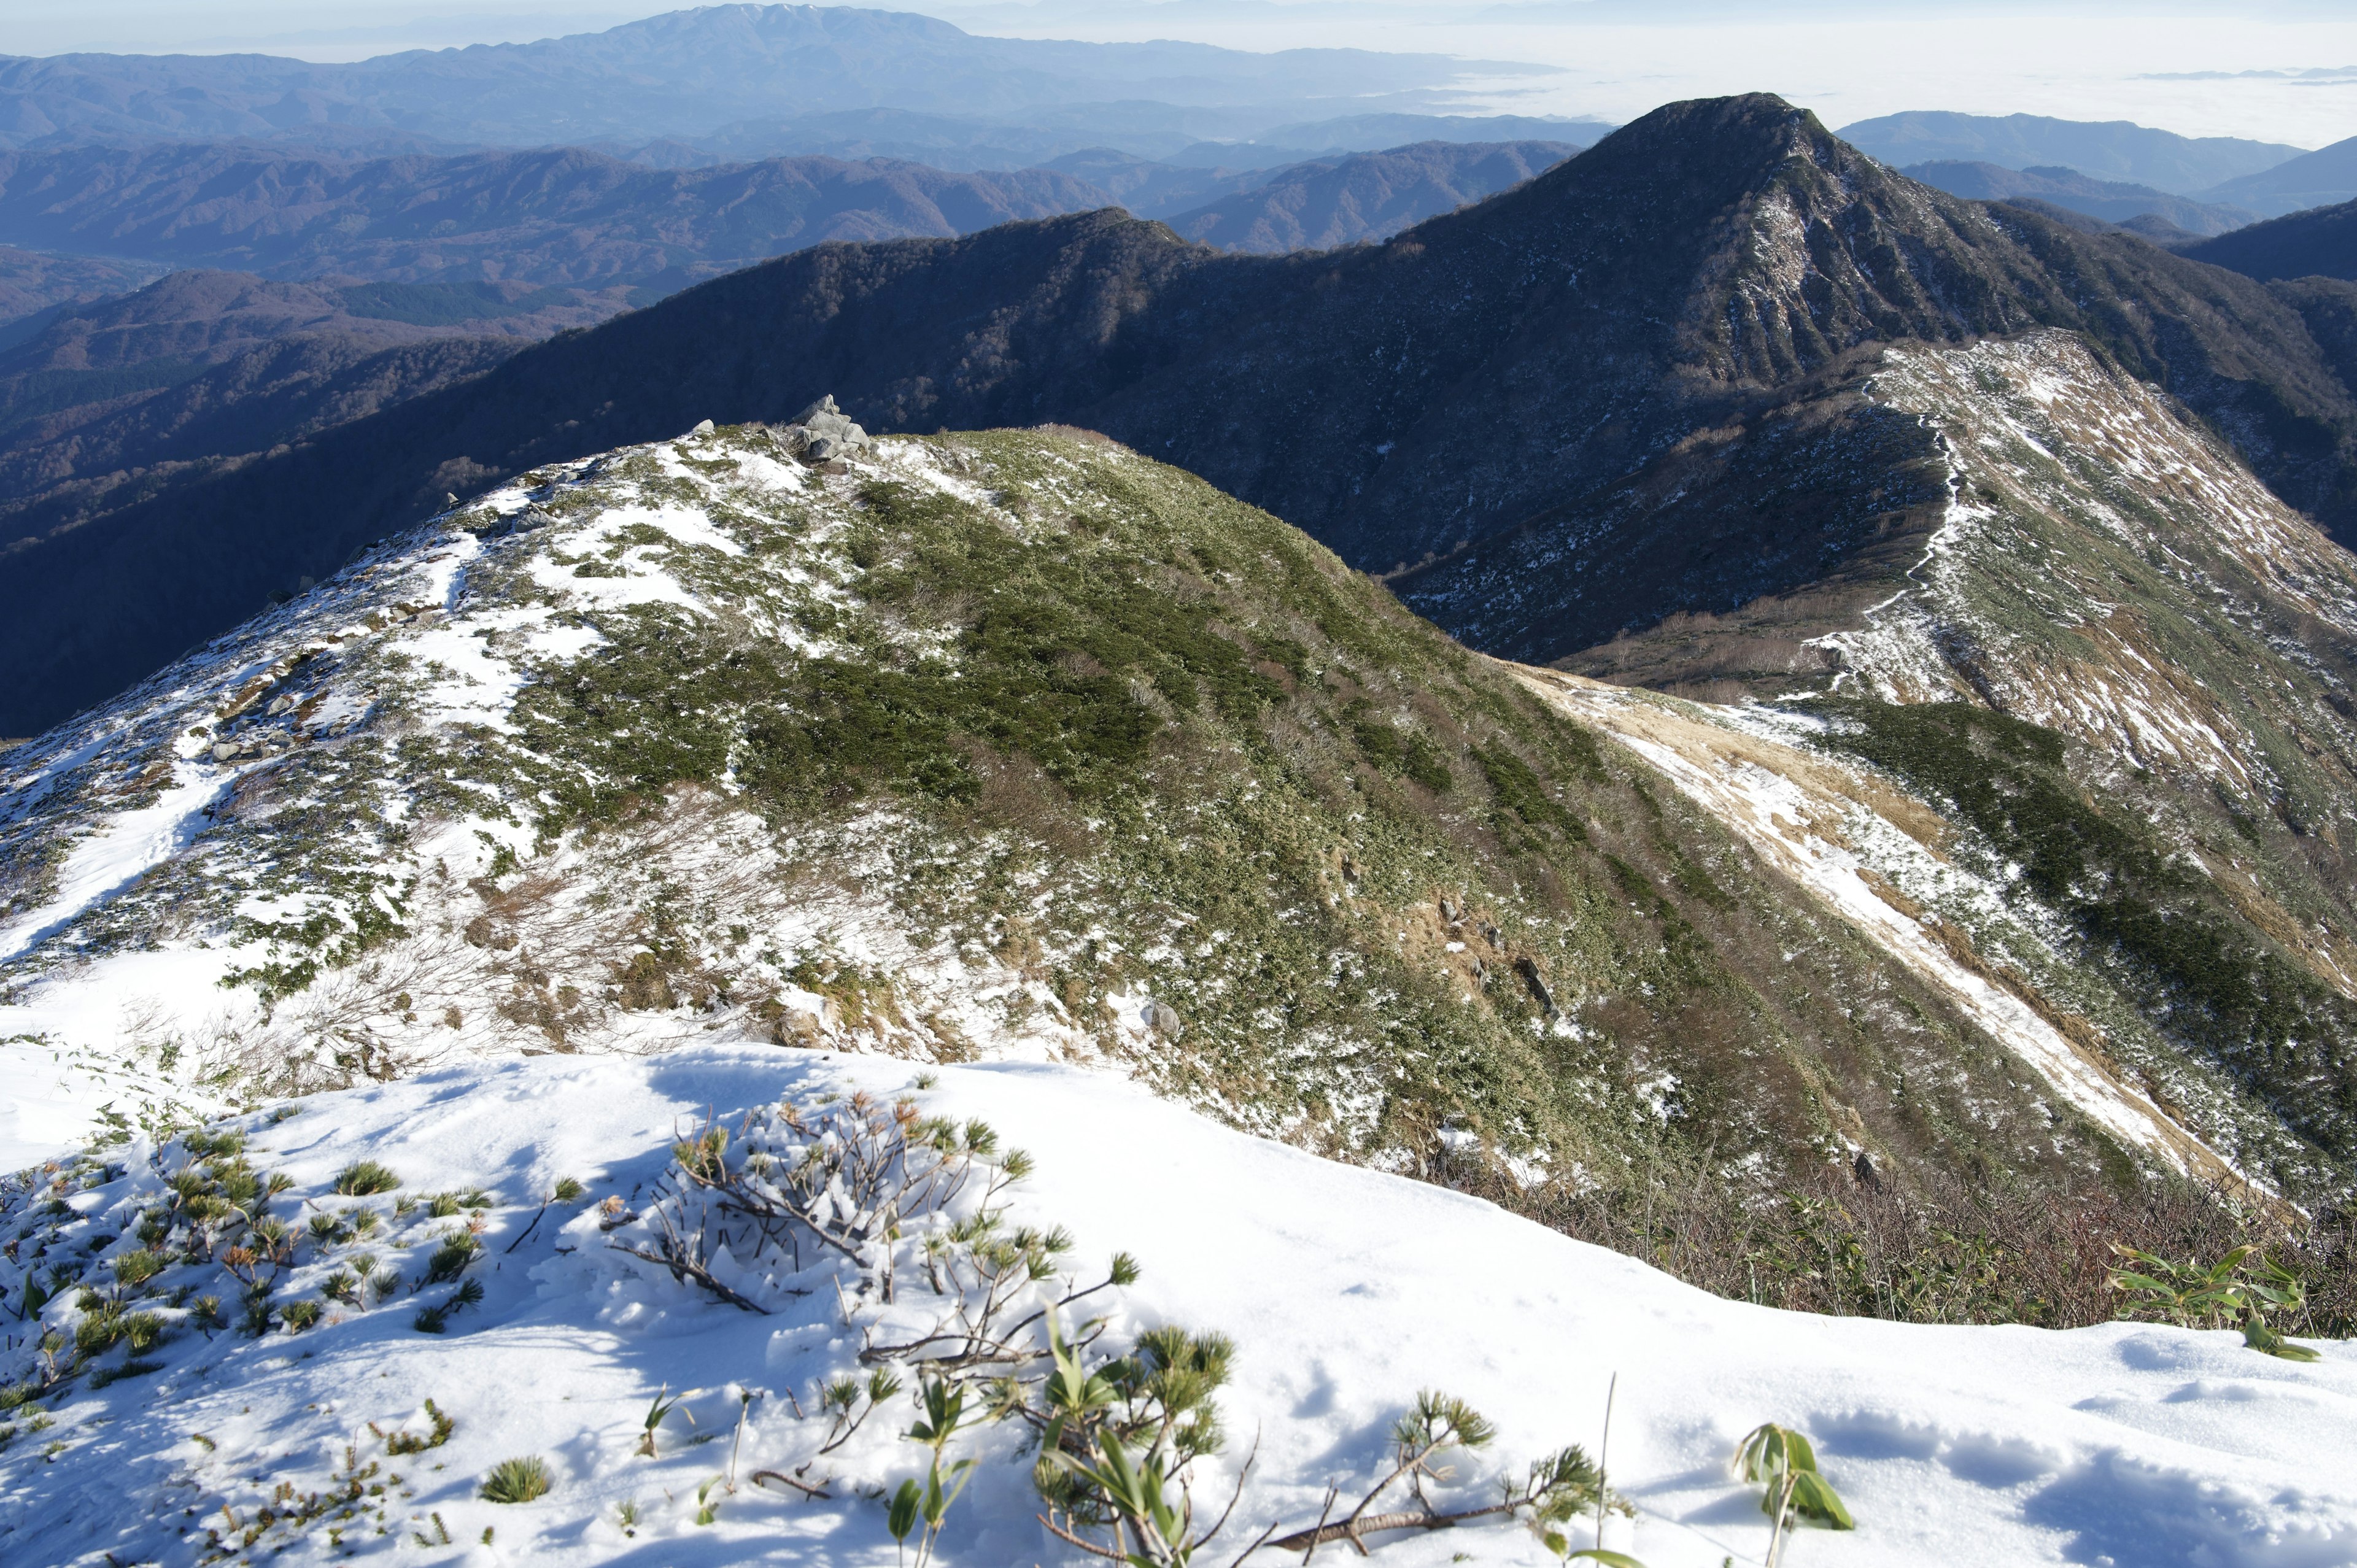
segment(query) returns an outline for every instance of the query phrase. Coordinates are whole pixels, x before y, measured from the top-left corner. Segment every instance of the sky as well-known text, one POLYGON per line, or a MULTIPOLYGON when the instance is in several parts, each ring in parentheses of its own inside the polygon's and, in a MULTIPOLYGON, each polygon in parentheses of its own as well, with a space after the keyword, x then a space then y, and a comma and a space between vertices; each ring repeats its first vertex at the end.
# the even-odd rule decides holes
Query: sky
MULTIPOLYGON (((1166 0, 900 1, 894 7, 938 16, 980 34, 1113 41, 1171 37, 1251 49, 1338 46, 1448 54, 1553 69, 1482 81, 1474 109, 1626 120, 1667 101, 1741 91, 1776 91, 1835 124, 1910 108, 2133 121, 2189 134, 2238 135, 2313 148, 2357 134, 2357 0, 1166 0)), ((0 53, 261 51, 321 60, 592 31, 664 8, 654 4, 535 10, 515 0, 401 5, 384 0, 7 0, 0 8, 0 53)))

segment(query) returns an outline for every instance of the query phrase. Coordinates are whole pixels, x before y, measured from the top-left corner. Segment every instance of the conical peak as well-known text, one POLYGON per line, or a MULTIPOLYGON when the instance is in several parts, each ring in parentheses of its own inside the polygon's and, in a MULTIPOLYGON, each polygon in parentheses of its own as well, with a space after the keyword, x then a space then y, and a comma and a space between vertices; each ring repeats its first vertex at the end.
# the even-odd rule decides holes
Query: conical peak
POLYGON ((1618 185, 1635 179, 1674 177, 1683 185, 1733 192, 1761 186, 1794 156, 1827 166, 1857 157, 1810 113, 1768 92, 1687 101, 1664 105, 1614 133, 1564 167, 1581 169, 1585 182, 1604 181, 1618 185))

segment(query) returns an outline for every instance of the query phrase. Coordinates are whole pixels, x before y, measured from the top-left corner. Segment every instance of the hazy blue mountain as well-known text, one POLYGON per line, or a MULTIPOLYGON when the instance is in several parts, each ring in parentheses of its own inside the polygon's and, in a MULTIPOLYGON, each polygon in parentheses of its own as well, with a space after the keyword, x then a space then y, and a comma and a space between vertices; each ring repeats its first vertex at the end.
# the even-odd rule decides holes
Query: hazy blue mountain
POLYGON ((1059 171, 956 174, 899 162, 802 158, 694 169, 655 170, 573 148, 354 162, 247 145, 166 145, 0 155, 0 241, 61 251, 102 251, 178 265, 215 267, 292 279, 335 274, 396 282, 502 280, 542 285, 640 285, 659 292, 825 240, 959 234, 1006 220, 1111 205, 1105 192, 1059 171))
POLYGON ((1982 162, 2017 169, 2061 166, 2103 179, 2127 181, 2178 194, 2202 193, 2205 200, 2242 201, 2233 195, 2209 194, 2211 187, 2275 166, 2300 156, 2303 148, 2228 137, 2190 138, 2126 122, 2089 123, 2031 115, 1986 116, 1955 113, 1916 111, 1860 121, 1841 128, 1840 136, 1895 168, 1938 161, 1982 162))
MULTIPOLYGON (((318 64, 257 55, 0 57, 0 145, 24 147, 72 142, 396 134, 462 145, 531 145, 608 139, 689 138, 746 121, 882 107, 985 118, 1136 101, 1202 108, 1248 108, 1258 125, 1309 119, 1342 107, 1419 108, 1477 64, 1441 56, 1304 48, 1260 54, 1178 42, 1103 44, 980 38, 929 16, 845 7, 731 5, 662 15, 607 30, 528 43, 400 53, 347 64, 318 64)), ((1194 136, 1250 134, 1202 125, 1194 136)))
POLYGON ((2256 173, 2227 181, 2201 193, 2202 199, 2244 205, 2273 217, 2345 202, 2357 198, 2357 135, 2256 173))
POLYGON ((1990 163, 1940 161, 1911 166, 1900 170, 1908 177, 1958 196, 1979 199, 2014 200, 2031 198, 2116 224, 2146 214, 2159 217, 2174 229, 2193 236, 2219 235, 2258 220, 2260 214, 2251 209, 2199 202, 2147 186, 2100 180, 2063 166, 2016 170, 1990 163))
POLYGON ((0 347, 16 337, 12 328, 36 314, 131 291, 153 280, 162 270, 152 263, 67 254, 47 254, 0 244, 0 347))
POLYGON ((1550 168, 1579 149, 1561 142, 1523 141, 1465 145, 1433 142, 1297 166, 1254 187, 1165 220, 1181 235, 1232 250, 1263 252, 1326 248, 1387 237, 1435 216, 1511 188, 1550 168))

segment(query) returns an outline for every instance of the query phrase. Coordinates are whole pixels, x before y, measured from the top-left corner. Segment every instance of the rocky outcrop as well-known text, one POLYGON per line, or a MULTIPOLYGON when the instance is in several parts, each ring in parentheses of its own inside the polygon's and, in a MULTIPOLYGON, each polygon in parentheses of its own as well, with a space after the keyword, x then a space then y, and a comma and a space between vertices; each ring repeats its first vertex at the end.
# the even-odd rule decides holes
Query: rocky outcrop
POLYGON ((833 395, 828 393, 812 403, 777 434, 789 452, 811 463, 822 463, 870 447, 872 441, 865 428, 841 413, 833 395))

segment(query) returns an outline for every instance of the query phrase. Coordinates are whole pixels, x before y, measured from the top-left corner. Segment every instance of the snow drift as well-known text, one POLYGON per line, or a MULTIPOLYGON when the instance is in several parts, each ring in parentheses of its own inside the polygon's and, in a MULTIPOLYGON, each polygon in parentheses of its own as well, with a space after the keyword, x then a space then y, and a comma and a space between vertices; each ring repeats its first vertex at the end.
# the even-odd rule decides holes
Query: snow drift
MULTIPOLYGON (((893 1563, 882 1494, 923 1468, 905 1391, 823 1459, 824 1383, 864 1372, 857 1350, 893 1314, 920 1313, 926 1292, 910 1279, 892 1307, 728 1262, 762 1310, 748 1310, 617 1251, 655 1197, 678 1138, 780 1101, 806 1106, 861 1091, 952 1119, 984 1118, 1037 1166, 1011 1193, 1014 1223, 1070 1230, 1071 1276, 1097 1280, 1117 1250, 1135 1255, 1142 1277, 1070 1313, 1107 1316, 1108 1345, 1166 1323, 1233 1337, 1224 1448, 1197 1477, 1214 1511, 1256 1450, 1229 1534, 1202 1560, 1224 1563, 1269 1522, 1313 1523, 1330 1484, 1355 1499, 1386 1462, 1390 1423, 1424 1387, 1461 1396, 1498 1423, 1498 1443, 1460 1461, 1444 1496, 1477 1496, 1546 1449, 1599 1439, 1609 1381, 1620 1378, 1607 1463, 1635 1516, 1607 1522, 1606 1543, 1659 1568, 1760 1560, 1768 1525, 1727 1462, 1741 1434, 1770 1419, 1806 1431, 1859 1522, 1855 1535, 1808 1531, 1787 1552, 1792 1563, 2332 1564, 2357 1562, 2357 1355, 2337 1344, 2309 1366, 2256 1356, 2234 1336, 2122 1323, 2076 1331, 1919 1326, 1785 1314, 1719 1300, 1470 1198, 1236 1133, 1109 1077, 1032 1063, 939 1068, 777 1047, 698 1047, 644 1060, 561 1058, 467 1064, 238 1119, 253 1167, 292 1178, 273 1204, 307 1226, 273 1301, 323 1308, 300 1332, 203 1331, 169 1291, 153 1298, 152 1369, 17 1406, 0 1460, 0 1554, 13 1564, 343 1560, 573 1563, 893 1563), (453 1280, 410 1287, 468 1230, 482 1299, 453 1308, 437 1336, 414 1327, 420 1307, 448 1303, 453 1280), (538 1455, 554 1485, 535 1501, 500 1506, 479 1495, 495 1464, 538 1455), (339 1305, 319 1288, 364 1245, 398 1288, 339 1305), (335 1178, 364 1160, 384 1165, 400 1187, 338 1197, 335 1178), (665 1389, 683 1402, 639 1454, 648 1403, 665 1389), (799 1473, 823 1498, 750 1484, 758 1469, 799 1473), (356 1242, 320 1240, 363 1208, 380 1216, 356 1242), (567 1176, 587 1191, 546 1203, 567 1176)), ((136 1222, 197 1152, 183 1142, 48 1170, 9 1197, 12 1270, 85 1259, 84 1282, 135 1273, 136 1222)), ((1027 1457, 1009 1423, 953 1448, 983 1461, 942 1539, 948 1564, 1080 1562, 1039 1528, 1027 1457)), ((1376 1556, 1409 1564, 1552 1561, 1528 1530, 1495 1523, 1377 1541, 1376 1556)), ((84 1311, 65 1288, 8 1341, 12 1379, 38 1370, 41 1326, 70 1339, 84 1311)))

